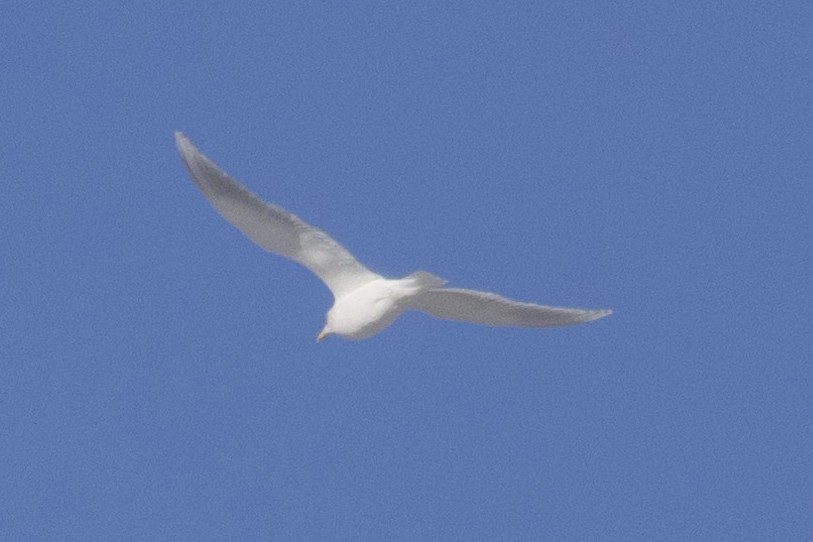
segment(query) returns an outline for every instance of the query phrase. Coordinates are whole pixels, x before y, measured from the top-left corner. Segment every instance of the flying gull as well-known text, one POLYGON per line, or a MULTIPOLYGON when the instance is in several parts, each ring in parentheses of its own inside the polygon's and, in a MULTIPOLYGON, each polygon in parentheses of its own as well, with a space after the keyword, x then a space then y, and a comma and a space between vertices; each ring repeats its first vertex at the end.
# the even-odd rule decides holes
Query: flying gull
POLYGON ((418 271, 400 279, 388 279, 368 269, 331 237, 279 206, 265 202, 231 178, 204 155, 181 132, 175 132, 177 148, 193 180, 219 214, 259 246, 270 252, 292 259, 309 269, 325 283, 334 296, 334 304, 327 313, 325 326, 317 337, 317 342, 331 334, 354 340, 365 339, 389 327, 404 310, 417 310, 439 318, 492 326, 523 327, 545 327, 564 326, 588 322, 610 315, 612 310, 587 310, 554 307, 511 300, 493 293, 459 288, 443 288, 446 281, 424 271, 418 271))

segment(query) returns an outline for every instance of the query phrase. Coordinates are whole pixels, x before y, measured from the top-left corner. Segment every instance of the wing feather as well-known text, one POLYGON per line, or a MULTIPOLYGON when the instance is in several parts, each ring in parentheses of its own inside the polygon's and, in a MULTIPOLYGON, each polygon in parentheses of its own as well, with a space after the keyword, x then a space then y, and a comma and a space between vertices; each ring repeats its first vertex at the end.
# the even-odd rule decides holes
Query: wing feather
POLYGON ((181 132, 176 132, 176 142, 178 150, 193 180, 219 214, 258 245, 268 251, 294 260, 315 273, 337 297, 379 277, 361 264, 344 248, 324 232, 310 225, 282 207, 264 202, 260 198, 232 179, 205 156, 181 132))
POLYGON ((530 327, 543 327, 564 326, 582 323, 608 316, 612 310, 586 310, 555 307, 514 301, 492 293, 465 289, 443 288, 428 291, 410 300, 410 308, 421 311, 440 318, 493 326, 530 327))

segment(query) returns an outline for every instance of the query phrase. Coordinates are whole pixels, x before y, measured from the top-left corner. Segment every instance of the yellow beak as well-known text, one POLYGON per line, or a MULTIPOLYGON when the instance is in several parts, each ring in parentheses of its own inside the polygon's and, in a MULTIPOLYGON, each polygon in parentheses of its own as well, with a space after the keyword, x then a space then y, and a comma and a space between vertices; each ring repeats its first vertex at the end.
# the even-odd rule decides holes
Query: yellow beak
POLYGON ((322 341, 328 334, 327 332, 323 331, 317 336, 316 341, 318 342, 322 341))

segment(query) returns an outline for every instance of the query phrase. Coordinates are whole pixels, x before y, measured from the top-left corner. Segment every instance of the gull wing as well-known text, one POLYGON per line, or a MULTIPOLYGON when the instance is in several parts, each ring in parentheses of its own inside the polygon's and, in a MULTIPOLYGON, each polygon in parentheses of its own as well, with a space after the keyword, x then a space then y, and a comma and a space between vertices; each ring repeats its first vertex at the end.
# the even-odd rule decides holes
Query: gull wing
POLYGON ((608 316, 612 310, 586 310, 554 307, 514 301, 492 293, 466 289, 444 288, 427 291, 409 300, 409 307, 440 318, 493 326, 530 327, 545 327, 564 326, 582 323, 608 316))
POLYGON ((291 259, 308 268, 324 282, 336 297, 380 277, 361 264, 344 248, 324 232, 308 224, 282 207, 264 202, 254 194, 232 179, 205 156, 179 131, 175 135, 178 150, 192 179, 219 214, 258 245, 266 250, 291 259))

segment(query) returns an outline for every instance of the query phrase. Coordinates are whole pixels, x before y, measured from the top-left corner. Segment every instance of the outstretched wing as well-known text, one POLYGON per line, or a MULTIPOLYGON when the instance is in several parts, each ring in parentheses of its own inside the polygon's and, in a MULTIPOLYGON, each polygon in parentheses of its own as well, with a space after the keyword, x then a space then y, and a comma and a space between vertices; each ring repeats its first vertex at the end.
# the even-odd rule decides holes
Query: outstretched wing
POLYGON ((430 290, 419 295, 409 301, 410 308, 422 311, 439 318, 493 326, 530 327, 543 327, 564 326, 582 323, 608 316, 612 310, 585 310, 554 307, 514 301, 492 293, 466 289, 445 288, 430 290))
POLYGON ((180 132, 175 133, 178 150, 193 180, 220 215, 246 235, 251 240, 266 250, 294 260, 308 268, 324 282, 336 297, 380 277, 359 263, 350 253, 324 232, 308 224, 283 208, 263 201, 251 192, 232 179, 205 156, 180 132))

